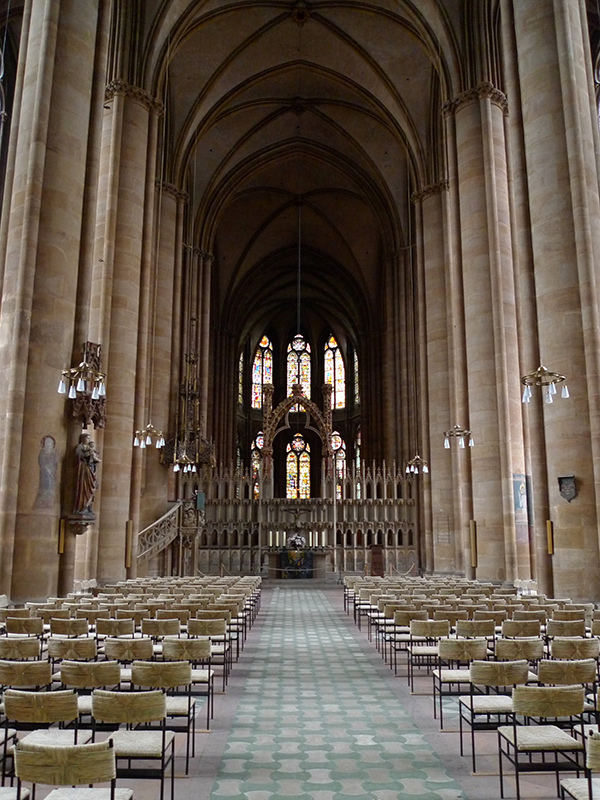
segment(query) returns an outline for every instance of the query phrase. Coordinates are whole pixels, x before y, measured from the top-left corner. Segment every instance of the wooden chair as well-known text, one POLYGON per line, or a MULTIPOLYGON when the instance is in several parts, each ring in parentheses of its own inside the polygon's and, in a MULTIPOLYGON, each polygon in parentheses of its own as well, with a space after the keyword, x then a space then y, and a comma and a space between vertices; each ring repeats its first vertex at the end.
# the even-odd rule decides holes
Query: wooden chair
POLYGON ((28 796, 29 791, 22 786, 23 781, 31 783, 33 787, 40 785, 46 785, 65 788, 55 788, 46 796, 46 800, 132 800, 133 790, 126 788, 115 789, 116 767, 114 750, 111 741, 88 744, 79 744, 68 747, 58 747, 50 745, 28 746, 23 742, 19 742, 15 749, 15 770, 17 778, 17 796, 22 800, 28 796), (92 784, 110 782, 110 790, 89 788, 92 784), (75 786, 84 786, 83 790, 78 790, 75 786))
POLYGON ((117 766, 117 777, 158 779, 160 783, 160 800, 164 799, 164 783, 167 770, 171 766, 171 800, 174 798, 174 732, 166 729, 166 696, 162 691, 116 692, 97 689, 92 694, 92 714, 93 724, 113 725, 117 728, 109 737, 114 746, 117 766), (160 723, 160 730, 140 730, 139 726, 145 726, 152 723, 160 723), (147 766, 146 762, 150 762, 151 766, 147 766), (124 730, 121 725, 127 726, 124 730))

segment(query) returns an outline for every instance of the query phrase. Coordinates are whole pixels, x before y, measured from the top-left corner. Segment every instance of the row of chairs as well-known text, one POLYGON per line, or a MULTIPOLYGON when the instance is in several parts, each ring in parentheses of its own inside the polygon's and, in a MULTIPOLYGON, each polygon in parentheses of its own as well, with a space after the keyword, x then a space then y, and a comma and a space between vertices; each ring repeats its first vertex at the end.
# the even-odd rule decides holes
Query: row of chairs
MULTIPOLYGON (((233 647, 227 615, 215 620, 193 618, 187 614, 148 618, 73 617, 71 608, 68 616, 53 618, 65 623, 78 623, 73 627, 56 625, 51 615, 42 633, 12 629, 10 613, 6 615, 4 635, 0 636, 0 683, 3 687, 3 787, 8 776, 28 781, 19 771, 19 752, 40 751, 65 736, 60 752, 78 753, 106 733, 112 758, 115 777, 159 777, 161 800, 169 772, 172 798, 175 786, 174 759, 175 733, 185 733, 186 775, 195 752, 195 699, 206 696, 206 727, 214 713, 214 668, 221 653, 224 688, 232 662, 233 647), (218 622, 218 631, 205 623, 218 622), (76 626, 85 621, 86 629, 76 626), (36 728, 25 736, 21 732, 36 728)), ((235 607, 246 619, 246 627, 237 629, 244 637, 260 606, 260 586, 255 584, 241 592, 235 607)), ((127 791, 117 795, 119 800, 132 797, 127 791)), ((13 618, 27 621, 35 618, 25 615, 13 618)), ((80 783, 69 775, 68 784, 80 783)), ((45 755, 46 761, 58 754, 45 755)), ((29 614, 40 611, 29 608, 29 614)))
MULTIPOLYGON (((556 616, 538 613, 520 618, 470 619, 462 614, 453 619, 429 619, 427 610, 393 611, 393 625, 382 623, 380 614, 374 615, 375 639, 385 658, 391 661, 404 651, 408 679, 413 691, 417 675, 430 682, 434 716, 438 716, 443 727, 443 700, 451 696, 458 705, 460 754, 465 755, 464 732, 470 733, 472 768, 476 771, 476 738, 479 731, 496 731, 501 796, 504 797, 506 766, 510 766, 515 777, 518 799, 521 795, 521 774, 533 772, 556 773, 557 795, 578 800, 591 800, 594 787, 593 771, 600 768, 599 699, 598 694, 600 641, 593 608, 586 607, 559 618, 569 601, 563 600, 563 609, 553 609, 556 616), (578 777, 560 780, 563 772, 576 772, 578 777)), ((372 612, 382 611, 377 605, 369 602, 372 612)), ((346 599, 346 609, 349 614, 353 600, 346 599)), ((595 790, 600 793, 600 781, 595 781, 595 790)), ((355 617, 358 625, 362 612, 355 617)), ((527 610, 536 610, 532 603, 527 610)))

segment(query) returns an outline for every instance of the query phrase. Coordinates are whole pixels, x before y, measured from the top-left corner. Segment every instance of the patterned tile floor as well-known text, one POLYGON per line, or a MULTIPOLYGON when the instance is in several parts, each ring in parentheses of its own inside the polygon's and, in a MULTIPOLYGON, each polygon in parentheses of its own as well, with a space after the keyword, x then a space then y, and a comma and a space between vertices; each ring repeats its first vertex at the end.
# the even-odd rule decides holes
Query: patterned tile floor
MULTIPOLYGON (((470 773, 470 758, 459 757, 455 703, 449 698, 444 704, 445 731, 432 716, 431 677, 417 677, 414 695, 409 692, 404 666, 397 678, 384 664, 364 629, 360 632, 343 609, 342 588, 326 582, 264 582, 262 608, 224 694, 216 691, 215 716, 209 733, 203 730, 203 708, 197 711, 196 758, 192 759, 189 776, 184 775, 184 738, 178 741, 175 800, 285 800, 336 800, 349 797, 355 800, 459 800, 495 800, 499 798, 496 733, 482 734, 478 744, 478 775, 470 773)), ((553 776, 525 775, 522 781, 522 800, 552 800, 557 797, 553 776)), ((122 779, 118 785, 133 787, 135 800, 159 800, 158 781, 122 779)), ((506 779, 506 798, 515 798, 514 780, 506 779)))
POLYGON ((349 628, 348 618, 328 600, 329 592, 293 586, 274 589, 257 642, 210 798, 241 798, 252 800, 277 800, 284 797, 299 800, 393 800, 410 796, 424 800, 454 800, 463 796, 459 787, 404 708, 383 670, 374 669, 372 658, 365 654, 363 644, 349 628))

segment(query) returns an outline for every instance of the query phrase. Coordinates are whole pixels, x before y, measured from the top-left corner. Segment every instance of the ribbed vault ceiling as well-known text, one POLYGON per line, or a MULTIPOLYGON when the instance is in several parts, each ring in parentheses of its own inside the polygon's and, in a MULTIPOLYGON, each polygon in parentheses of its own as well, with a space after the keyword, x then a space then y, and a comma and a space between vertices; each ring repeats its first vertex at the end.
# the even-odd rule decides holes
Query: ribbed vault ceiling
POLYGON ((438 119, 442 87, 453 80, 454 47, 448 22, 454 2, 309 2, 154 2, 146 1, 146 84, 156 95, 165 97, 170 171, 168 179, 188 190, 194 211, 196 244, 217 256, 216 293, 220 323, 242 340, 251 330, 256 334, 279 314, 287 319, 295 308, 298 240, 301 235, 302 308, 355 339, 376 323, 381 312, 385 261, 409 243, 410 191, 435 179, 431 118, 438 119))

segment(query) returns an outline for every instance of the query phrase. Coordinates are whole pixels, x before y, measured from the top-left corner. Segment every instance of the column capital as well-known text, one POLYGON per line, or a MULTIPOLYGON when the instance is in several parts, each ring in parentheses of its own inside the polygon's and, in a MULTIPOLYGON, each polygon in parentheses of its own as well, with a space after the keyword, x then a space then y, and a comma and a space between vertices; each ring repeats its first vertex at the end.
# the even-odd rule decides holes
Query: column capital
POLYGON ((163 114, 165 110, 164 104, 158 99, 153 97, 143 89, 132 85, 121 79, 112 81, 106 86, 105 93, 105 100, 110 101, 117 95, 129 98, 145 107, 148 111, 152 111, 159 116, 163 114))
POLYGON ((438 194, 449 189, 449 183, 447 178, 436 183, 430 184, 412 193, 411 197, 411 201, 415 204, 433 195, 438 194))
POLYGON ((445 102, 442 106, 442 113, 444 117, 448 117, 467 104, 483 99, 489 99, 493 104, 498 106, 505 114, 508 114, 508 101, 505 94, 488 81, 480 82, 476 87, 465 90, 452 99, 445 102))
POLYGON ((166 181, 156 180, 155 184, 157 189, 181 202, 187 203, 189 199, 189 194, 185 191, 180 189, 174 185, 167 182, 166 181))

